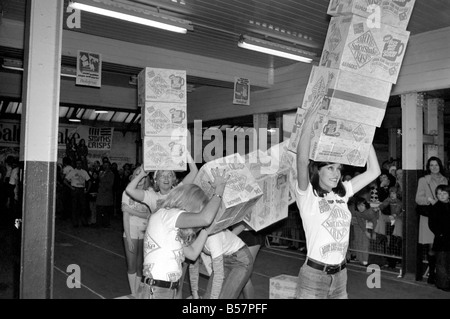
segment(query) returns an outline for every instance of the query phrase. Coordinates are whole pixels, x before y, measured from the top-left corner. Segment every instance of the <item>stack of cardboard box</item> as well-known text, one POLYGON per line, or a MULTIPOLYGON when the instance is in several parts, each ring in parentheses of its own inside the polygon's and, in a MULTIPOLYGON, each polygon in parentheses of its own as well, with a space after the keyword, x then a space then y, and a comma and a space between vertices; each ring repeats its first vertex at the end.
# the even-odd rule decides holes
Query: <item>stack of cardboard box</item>
POLYGON ((168 170, 187 170, 186 158, 187 134, 187 125, 186 110, 187 106, 186 91, 186 71, 152 68, 147 66, 138 76, 138 106, 141 107, 141 133, 143 141, 143 153, 144 169, 148 171, 153 171, 161 169, 168 170))
POLYGON ((288 217, 289 193, 289 181, 290 171, 288 166, 279 166, 279 160, 260 150, 257 150, 246 155, 245 160, 245 164, 257 182, 263 193, 261 197, 252 208, 250 213, 245 216, 244 222, 254 230, 259 231, 283 219, 288 217))
POLYGON ((357 166, 364 166, 368 156, 369 148, 372 143, 376 127, 381 127, 392 86, 397 81, 410 33, 405 30, 413 9, 415 0, 330 0, 328 14, 332 15, 319 66, 313 66, 302 105, 297 111, 297 115, 290 139, 289 150, 295 152, 299 139, 303 117, 309 108, 317 105, 318 111, 313 130, 310 153, 310 158, 317 161, 328 161, 357 166))

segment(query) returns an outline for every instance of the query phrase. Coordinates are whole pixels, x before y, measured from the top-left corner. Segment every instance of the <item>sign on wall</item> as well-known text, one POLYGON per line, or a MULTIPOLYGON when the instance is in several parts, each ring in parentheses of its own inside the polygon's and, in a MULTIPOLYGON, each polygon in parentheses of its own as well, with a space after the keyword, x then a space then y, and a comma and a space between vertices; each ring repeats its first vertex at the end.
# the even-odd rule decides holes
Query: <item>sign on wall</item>
POLYGON ((93 53, 79 50, 77 56, 77 71, 76 84, 79 85, 97 87, 101 87, 101 78, 102 64, 101 55, 97 53, 93 53))
POLYGON ((250 105, 250 84, 249 79, 235 77, 234 91, 233 104, 244 105, 250 105))

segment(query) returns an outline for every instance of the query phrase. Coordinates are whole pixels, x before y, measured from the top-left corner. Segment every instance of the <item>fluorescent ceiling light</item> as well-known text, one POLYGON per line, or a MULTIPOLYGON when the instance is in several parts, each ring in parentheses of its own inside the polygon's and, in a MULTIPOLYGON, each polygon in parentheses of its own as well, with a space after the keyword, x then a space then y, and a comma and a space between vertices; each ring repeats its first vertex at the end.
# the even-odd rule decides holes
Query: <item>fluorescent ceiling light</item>
POLYGON ((95 113, 100 114, 106 114, 109 112, 105 110, 95 110, 95 113))
POLYGON ((69 3, 70 7, 77 10, 85 11, 114 18, 153 27, 179 33, 187 33, 187 30, 193 30, 193 27, 189 21, 176 18, 164 15, 139 7, 130 5, 122 2, 107 0, 96 0, 92 1, 82 0, 77 0, 69 3))
POLYGON ((285 58, 307 63, 311 63, 316 55, 315 53, 310 52, 295 48, 255 38, 244 35, 242 35, 238 43, 239 47, 252 50, 285 58), (310 56, 310 58, 305 56, 310 56))

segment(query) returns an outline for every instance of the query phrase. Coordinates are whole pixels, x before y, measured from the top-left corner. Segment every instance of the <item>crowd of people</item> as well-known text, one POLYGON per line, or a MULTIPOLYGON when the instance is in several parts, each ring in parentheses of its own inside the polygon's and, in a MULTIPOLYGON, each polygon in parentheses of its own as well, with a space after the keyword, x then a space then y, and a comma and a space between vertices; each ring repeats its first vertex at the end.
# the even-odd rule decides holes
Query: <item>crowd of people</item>
MULTIPOLYGON (((199 170, 192 158, 188 158, 189 171, 180 182, 173 170, 159 170, 149 174, 139 163, 123 165, 120 169, 106 157, 92 163, 87 162, 88 151, 83 140, 76 144, 73 138, 67 145, 65 157, 58 167, 56 213, 62 218, 71 220, 73 227, 85 226, 110 227, 112 217, 121 218, 123 223, 123 238, 130 292, 140 299, 181 298, 184 277, 188 272, 192 298, 223 299, 254 298, 251 274, 259 246, 242 239, 244 225, 214 233, 210 233, 210 226, 218 212, 229 176, 218 169, 212 169, 214 194, 209 199, 201 188, 192 184, 199 170), (210 259, 209 279, 206 291, 202 296, 199 292, 199 265, 204 256, 210 259)), ((298 148, 297 169, 296 202, 306 240, 306 260, 299 270, 296 298, 347 298, 347 263, 352 260, 368 266, 370 245, 380 246, 384 255, 400 254, 403 243, 404 204, 402 200, 403 186, 402 169, 394 166, 380 168, 375 150, 371 146, 365 170, 343 173, 344 166, 338 163, 313 161, 309 159, 310 136, 314 110, 310 110, 305 117, 298 148)), ((427 161, 425 175, 418 180, 416 200, 419 223, 418 243, 426 250, 428 282, 444 290, 450 290, 450 188, 441 159, 431 156, 427 161)), ((1 205, 12 212, 19 207, 19 171, 17 158, 9 156, 6 160, 6 169, 0 169, 1 205)), ((399 259, 386 257, 387 266, 395 267, 399 259)))
POLYGON ((90 163, 87 160, 88 151, 82 138, 79 143, 71 142, 67 144, 66 152, 61 164, 58 164, 57 181, 56 214, 63 219, 71 219, 73 227, 85 227, 92 226, 110 228, 112 218, 122 218, 122 194, 132 175, 133 170, 141 165, 138 163, 134 164, 126 163, 119 168, 117 163, 111 163, 108 157, 104 156, 101 163, 98 159, 90 163))

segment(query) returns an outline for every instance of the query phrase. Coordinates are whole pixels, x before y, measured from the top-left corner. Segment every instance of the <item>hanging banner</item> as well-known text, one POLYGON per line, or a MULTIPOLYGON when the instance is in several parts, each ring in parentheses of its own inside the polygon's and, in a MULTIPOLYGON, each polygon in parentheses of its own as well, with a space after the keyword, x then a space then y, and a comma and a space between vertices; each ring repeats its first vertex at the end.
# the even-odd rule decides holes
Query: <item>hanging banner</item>
POLYGON ((84 139, 86 145, 90 151, 110 151, 112 146, 114 128, 108 127, 90 127, 86 126, 60 125, 59 130, 59 137, 58 142, 59 148, 65 148, 66 143, 74 136, 77 143, 78 143, 80 139, 84 139))
POLYGON ((244 105, 250 105, 250 84, 249 79, 235 77, 234 92, 233 104, 244 105))
POLYGON ((77 56, 77 71, 76 84, 79 85, 97 87, 101 87, 101 78, 102 64, 101 55, 97 53, 93 53, 79 50, 77 56))

